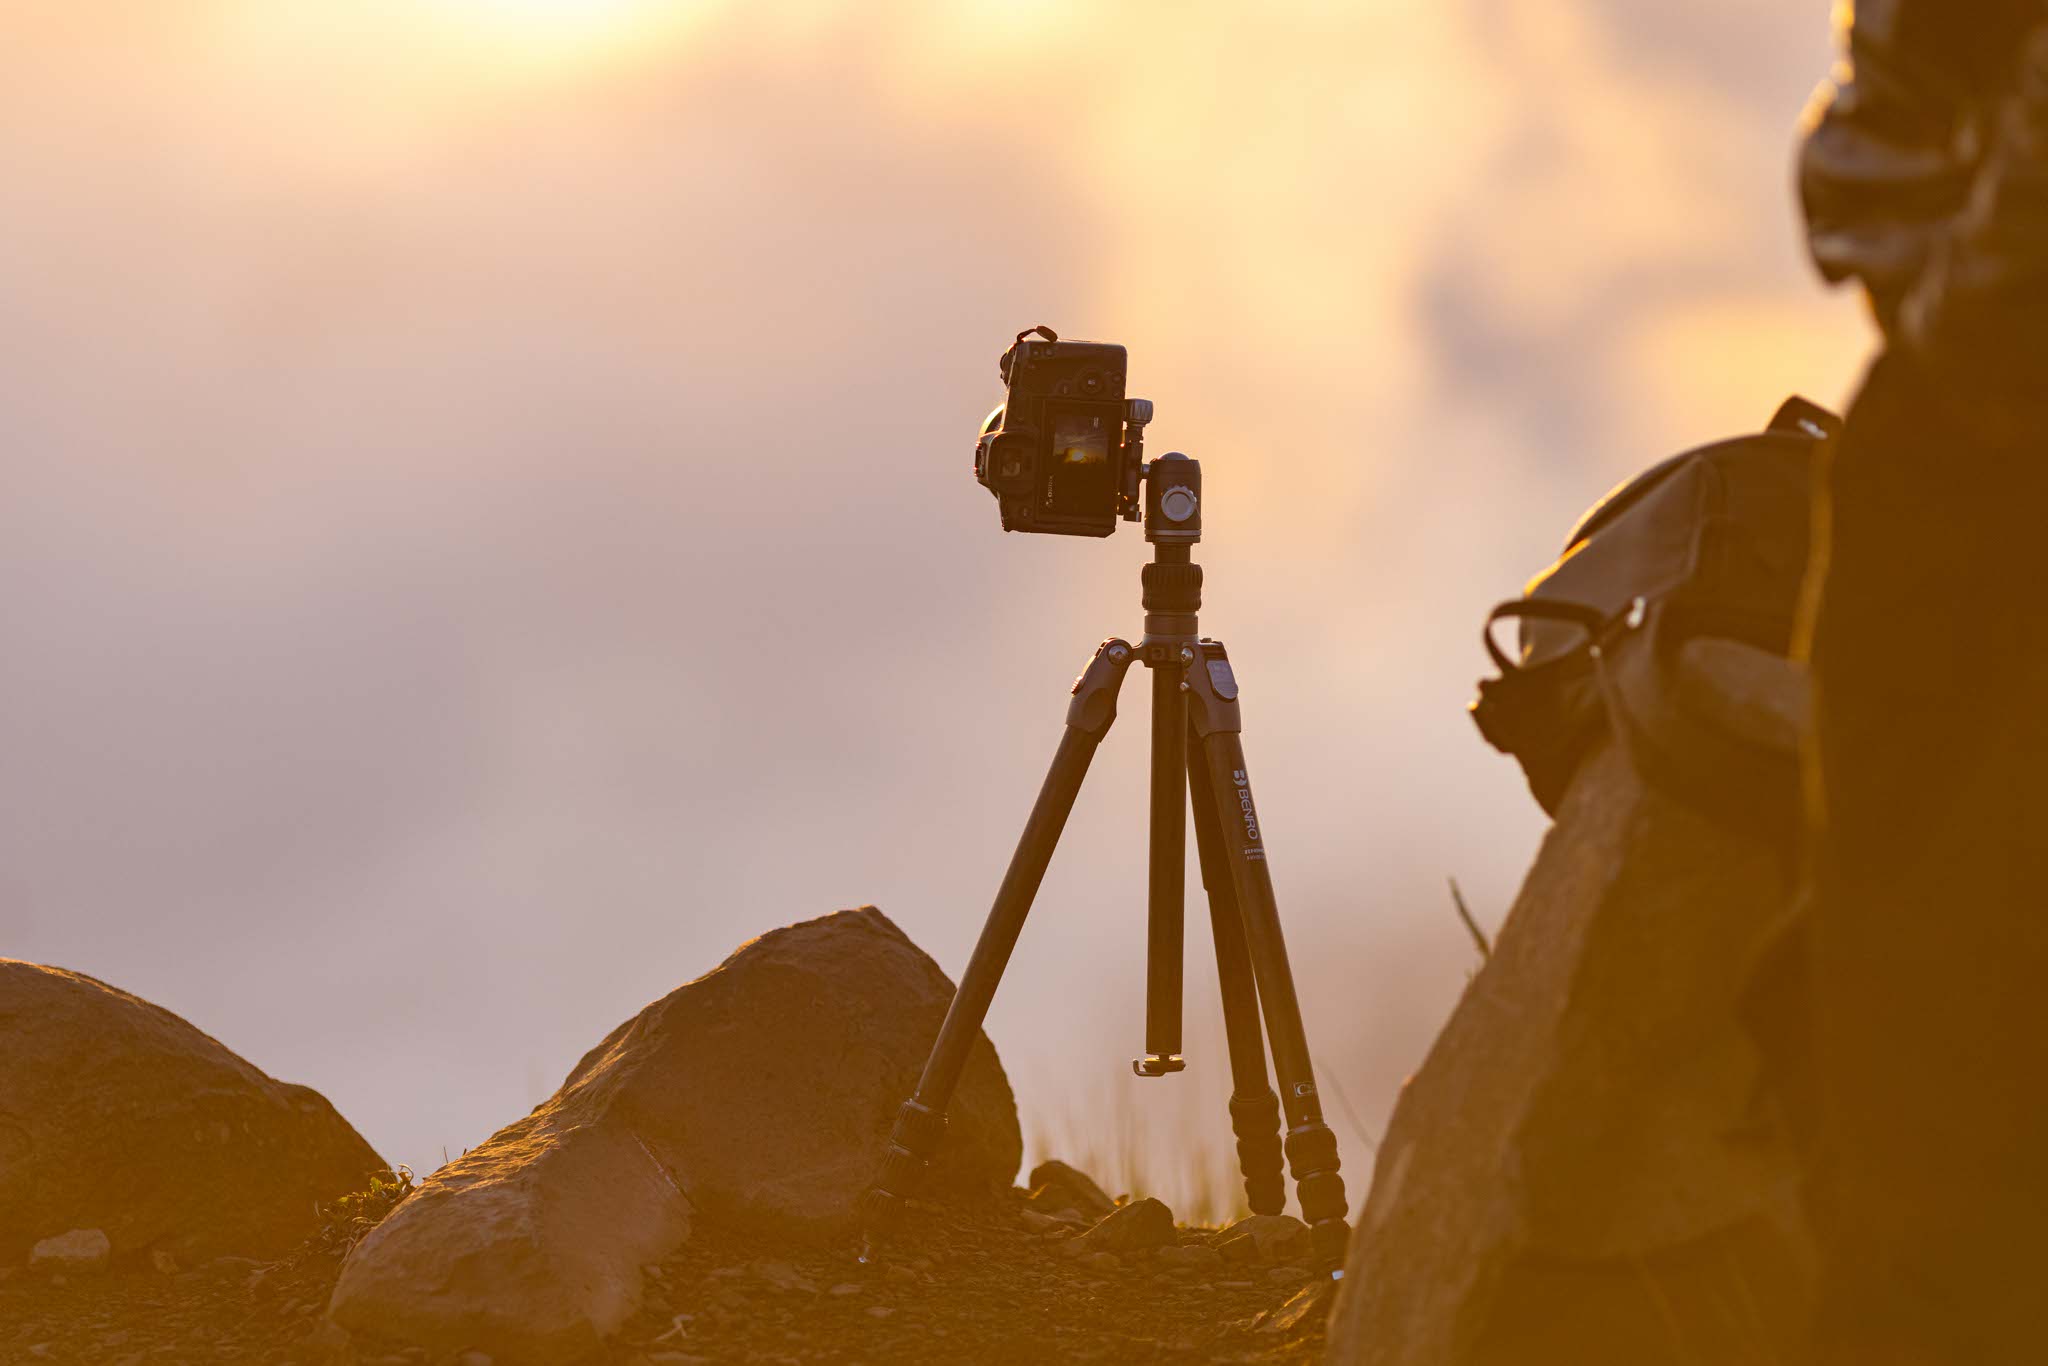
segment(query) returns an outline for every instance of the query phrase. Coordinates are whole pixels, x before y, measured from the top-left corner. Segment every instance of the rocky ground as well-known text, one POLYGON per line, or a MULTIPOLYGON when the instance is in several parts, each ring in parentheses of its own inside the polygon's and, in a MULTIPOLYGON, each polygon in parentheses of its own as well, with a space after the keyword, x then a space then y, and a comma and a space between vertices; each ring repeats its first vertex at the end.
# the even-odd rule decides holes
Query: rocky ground
MULTIPOLYGON (((1149 1200, 1121 1207, 1096 1225, 1070 1214, 1049 1215, 1022 1190, 974 1201, 914 1206, 899 1237, 873 1268, 860 1266, 849 1247, 808 1248, 708 1228, 647 1273, 645 1304, 617 1338, 589 1362, 615 1366, 678 1366, 716 1362, 1304 1362, 1321 1359, 1325 1287, 1293 1260, 1306 1232, 1291 1220, 1257 1219, 1229 1229, 1175 1228, 1164 1208, 1149 1200)), ((424 1350, 345 1334, 322 1316, 340 1264, 338 1248, 312 1246, 270 1265, 226 1257, 193 1269, 142 1264, 91 1275, 15 1271, 0 1282, 0 1361, 132 1366, 229 1361, 335 1366, 485 1366, 478 1352, 435 1359, 424 1350)))
POLYGON ((552 1098, 421 1180, 391 1170, 317 1094, 278 1082, 175 1015, 107 984, 57 967, 0 960, 0 1019, 37 1021, 0 1056, 0 1366, 50 1361, 115 1366, 232 1362, 333 1366, 680 1366, 693 1362, 1305 1361, 1320 1356, 1328 1281, 1310 1276, 1308 1231, 1293 1219, 1258 1215, 1224 1229, 1182 1228, 1158 1200, 1114 1200, 1079 1170, 1045 1161, 1013 1190, 1024 1148, 1013 1095, 990 1042, 976 1039, 953 1097, 945 1137, 897 1231, 868 1265, 855 1256, 858 1202, 954 992, 941 969, 870 906, 773 929, 624 1021, 585 1055, 552 1098))

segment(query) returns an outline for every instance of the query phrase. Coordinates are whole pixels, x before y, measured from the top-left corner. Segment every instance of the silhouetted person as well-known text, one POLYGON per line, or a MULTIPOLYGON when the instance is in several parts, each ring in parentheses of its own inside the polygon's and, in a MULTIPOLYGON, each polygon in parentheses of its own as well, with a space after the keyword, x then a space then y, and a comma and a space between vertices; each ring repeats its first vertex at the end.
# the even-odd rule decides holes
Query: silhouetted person
POLYGON ((1820 1249, 1822 1358, 1831 1366, 2048 1362, 2048 936, 2048 363, 2048 9, 2038 0, 1861 1, 1833 99, 1807 139, 1799 171, 1814 253, 1826 275, 1864 284, 1882 330, 1882 348, 1849 415, 1830 479, 1831 538, 1812 646, 1818 697, 1810 987, 1818 1112, 1808 1198, 1820 1249))

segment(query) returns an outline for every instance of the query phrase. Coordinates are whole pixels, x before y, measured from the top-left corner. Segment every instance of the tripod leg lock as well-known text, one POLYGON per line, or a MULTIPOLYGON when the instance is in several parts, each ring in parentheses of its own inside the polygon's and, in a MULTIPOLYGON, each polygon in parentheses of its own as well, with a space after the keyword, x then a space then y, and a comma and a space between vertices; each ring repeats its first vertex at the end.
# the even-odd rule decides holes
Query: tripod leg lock
POLYGON ((1285 1139, 1285 1150, 1294 1176, 1303 1219, 1309 1226, 1319 1268, 1341 1273, 1347 1249, 1349 1231, 1345 1221, 1349 1207, 1340 1173, 1336 1137, 1326 1124, 1316 1121, 1292 1129, 1285 1139))
POLYGON ((882 1168, 876 1180, 861 1196, 858 1211, 862 1227, 871 1237, 888 1232, 899 1219, 904 1200, 914 1191, 946 1131, 946 1116, 912 1098, 900 1107, 883 1159, 882 1168))
POLYGON ((1279 1132, 1281 1117, 1277 1096, 1268 1088, 1256 1093, 1233 1095, 1229 1105, 1240 1168, 1243 1173, 1248 1206, 1256 1214, 1280 1214, 1286 1205, 1282 1146, 1279 1132))

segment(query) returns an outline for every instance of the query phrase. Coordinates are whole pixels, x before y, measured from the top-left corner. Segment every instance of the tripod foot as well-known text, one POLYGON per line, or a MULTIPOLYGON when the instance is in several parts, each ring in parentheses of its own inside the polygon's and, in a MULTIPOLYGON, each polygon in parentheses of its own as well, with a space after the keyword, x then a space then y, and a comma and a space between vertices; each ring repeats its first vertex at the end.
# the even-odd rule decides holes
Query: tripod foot
POLYGON ((1184 1058, 1178 1054, 1163 1055, 1154 1053, 1133 1061, 1132 1066, 1134 1073, 1141 1077, 1159 1077, 1182 1071, 1187 1066, 1184 1058))
POLYGON ((1290 1130, 1283 1144, 1296 1182, 1296 1193, 1304 1221, 1309 1225, 1316 1267, 1335 1278, 1340 1277, 1346 1258, 1350 1230, 1346 1222, 1348 1207, 1343 1181, 1339 1171, 1337 1143, 1333 1132, 1318 1119, 1290 1130))
POLYGON ((944 1134, 947 1118, 913 1098, 900 1107, 883 1160, 882 1168, 874 1183, 861 1196, 856 1207, 862 1236, 859 1261, 871 1265, 879 1247, 899 1222, 905 1200, 914 1190, 944 1134))

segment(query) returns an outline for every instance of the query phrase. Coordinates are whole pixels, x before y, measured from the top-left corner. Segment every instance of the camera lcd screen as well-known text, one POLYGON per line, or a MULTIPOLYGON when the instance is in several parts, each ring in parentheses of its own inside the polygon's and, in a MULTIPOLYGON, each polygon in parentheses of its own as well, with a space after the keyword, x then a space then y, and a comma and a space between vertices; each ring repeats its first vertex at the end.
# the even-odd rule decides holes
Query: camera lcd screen
POLYGON ((1045 469, 1044 505, 1049 512, 1065 515, 1089 515, 1107 512, 1114 508, 1116 492, 1113 457, 1121 438, 1120 423, 1107 404, 1093 409, 1054 407, 1048 413, 1050 448, 1045 469))

